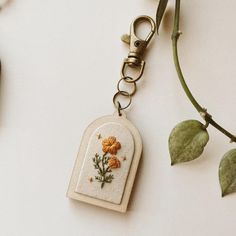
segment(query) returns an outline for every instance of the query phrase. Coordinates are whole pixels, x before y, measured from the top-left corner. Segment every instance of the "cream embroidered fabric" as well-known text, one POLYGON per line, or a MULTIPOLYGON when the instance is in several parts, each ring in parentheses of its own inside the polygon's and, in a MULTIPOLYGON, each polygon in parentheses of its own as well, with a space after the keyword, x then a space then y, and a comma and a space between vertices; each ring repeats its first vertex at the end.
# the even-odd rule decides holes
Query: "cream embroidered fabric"
POLYGON ((102 125, 94 132, 90 139, 85 156, 76 189, 76 192, 82 194, 99 199, 111 202, 116 204, 120 204, 121 202, 125 186, 134 153, 134 143, 132 135, 130 131, 124 126, 117 123, 111 122, 102 125), (101 157, 104 153, 103 146, 103 141, 109 137, 113 137, 117 140, 115 141, 120 143, 120 148, 116 150, 116 154, 114 155, 108 153, 108 157, 115 157, 117 160, 120 166, 111 169, 110 173, 113 177, 111 183, 105 183, 103 187, 101 187, 101 183, 94 177, 98 176, 98 170, 94 166, 93 157, 94 159, 96 155, 101 157))

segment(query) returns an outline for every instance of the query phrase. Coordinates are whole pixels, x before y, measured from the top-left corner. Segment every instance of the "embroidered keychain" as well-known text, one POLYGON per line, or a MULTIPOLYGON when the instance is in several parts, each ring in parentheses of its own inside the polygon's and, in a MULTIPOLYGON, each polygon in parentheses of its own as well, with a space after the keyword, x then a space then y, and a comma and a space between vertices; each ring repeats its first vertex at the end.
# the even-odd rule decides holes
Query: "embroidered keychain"
POLYGON ((118 92, 114 95, 113 100, 114 105, 117 111, 113 114, 99 118, 89 125, 84 134, 81 143, 79 151, 70 182, 67 195, 70 198, 106 208, 122 212, 126 211, 131 192, 142 151, 142 142, 141 137, 137 129, 126 117, 124 110, 130 106, 132 98, 136 91, 136 82, 142 78, 145 66, 145 62, 143 56, 149 43, 155 32, 156 27, 153 19, 147 16, 138 16, 131 25, 130 34, 122 36, 122 41, 130 45, 130 51, 127 58, 124 60, 121 71, 121 78, 118 82, 117 87, 118 92), (151 30, 145 40, 140 39, 136 34, 137 25, 145 21, 151 25, 151 30), (122 82, 132 86, 133 90, 128 92, 121 89, 122 82), (128 99, 128 104, 124 106, 121 105, 120 98, 122 97, 128 99), (138 71, 138 75, 134 77, 129 74, 132 69, 138 71))
MULTIPOLYGON (((181 33, 179 30, 180 6, 180 0, 176 0, 175 8, 174 27, 172 37, 172 44, 174 60, 177 73, 182 86, 187 96, 193 105, 200 114, 205 121, 205 125, 196 120, 190 120, 184 121, 178 124, 172 131, 169 138, 169 148, 171 159, 171 164, 173 165, 178 163, 191 161, 199 157, 202 153, 205 147, 209 140, 209 135, 207 129, 209 125, 211 125, 229 138, 232 143, 236 141, 236 136, 231 133, 217 123, 207 111, 207 109, 203 108, 197 101, 193 96, 185 81, 180 65, 178 55, 177 43, 181 33)), ((220 164, 219 169, 219 178, 222 192, 222 196, 224 196, 231 193, 236 192, 236 149, 234 148, 226 153, 223 157, 220 164)), ((163 12, 167 4, 168 0, 161 0, 160 5, 163 5, 163 12)))

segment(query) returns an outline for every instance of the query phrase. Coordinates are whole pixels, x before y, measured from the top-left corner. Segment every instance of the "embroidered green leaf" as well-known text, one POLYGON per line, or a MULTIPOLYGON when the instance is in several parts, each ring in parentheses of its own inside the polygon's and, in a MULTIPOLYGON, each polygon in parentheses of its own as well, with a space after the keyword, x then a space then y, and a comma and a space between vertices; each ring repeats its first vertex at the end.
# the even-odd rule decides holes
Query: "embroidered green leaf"
POLYGON ((221 161, 219 168, 219 177, 222 193, 222 197, 231 193, 236 192, 236 149, 232 149, 224 155, 221 161))
POLYGON ((178 163, 191 161, 199 157, 202 153, 209 139, 209 136, 207 131, 202 123, 196 120, 188 120, 180 123, 173 129, 170 135, 169 140, 169 150, 171 158, 171 165, 177 164, 178 163))
POLYGON ((160 0, 157 11, 156 16, 156 20, 157 34, 159 30, 159 29, 163 16, 165 12, 165 10, 167 6, 168 0, 160 0))
POLYGON ((101 183, 101 188, 103 188, 106 182, 107 183, 111 183, 113 179, 114 178, 112 174, 110 174, 107 176, 108 173, 112 172, 110 166, 109 168, 108 162, 110 157, 106 155, 108 154, 106 153, 104 153, 103 156, 100 156, 96 153, 94 158, 92 158, 94 168, 98 171, 97 172, 98 176, 95 176, 95 180, 96 180, 101 183))

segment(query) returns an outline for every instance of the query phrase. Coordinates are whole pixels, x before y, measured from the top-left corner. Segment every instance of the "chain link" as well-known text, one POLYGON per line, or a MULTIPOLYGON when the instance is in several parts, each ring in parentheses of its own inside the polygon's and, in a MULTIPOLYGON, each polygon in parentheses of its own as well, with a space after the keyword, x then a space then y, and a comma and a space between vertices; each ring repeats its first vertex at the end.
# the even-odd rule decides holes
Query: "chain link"
MULTIPOLYGON (((133 89, 132 92, 129 92, 129 95, 132 96, 136 93, 137 89, 137 86, 135 81, 133 81, 133 79, 131 77, 127 76, 126 77, 122 77, 118 82, 117 87, 118 92, 121 92, 122 94, 122 89, 120 87, 122 81, 125 83, 130 85, 131 84, 133 85, 133 89), (128 81, 130 82, 127 82, 128 81)), ((121 95, 127 96, 126 93, 124 93, 121 95)))
POLYGON ((121 72, 121 79, 118 81, 117 86, 117 90, 118 90, 113 97, 113 101, 114 105, 118 111, 119 116, 121 116, 121 110, 125 110, 126 109, 130 106, 132 102, 132 98, 135 94, 137 90, 137 86, 136 82, 142 77, 145 65, 145 64, 144 60, 140 65, 134 65, 130 63, 128 64, 126 60, 123 63, 122 69, 121 72), (139 69, 139 75, 135 77, 135 78, 129 75, 128 77, 127 73, 127 69, 130 67, 131 68, 139 69), (121 84, 122 82, 127 84, 128 85, 132 84, 133 88, 131 92, 121 89, 121 84), (128 98, 128 100, 127 104, 122 106, 120 101, 119 98, 120 97, 128 98))

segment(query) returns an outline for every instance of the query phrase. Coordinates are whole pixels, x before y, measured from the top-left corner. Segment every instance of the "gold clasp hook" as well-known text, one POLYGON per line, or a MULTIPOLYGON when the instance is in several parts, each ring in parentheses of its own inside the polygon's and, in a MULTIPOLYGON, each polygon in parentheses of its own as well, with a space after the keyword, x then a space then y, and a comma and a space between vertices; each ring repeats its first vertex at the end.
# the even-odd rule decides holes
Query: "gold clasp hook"
POLYGON ((144 63, 143 61, 143 57, 146 49, 152 38, 155 33, 156 27, 154 20, 151 17, 143 15, 136 18, 131 25, 130 30, 130 35, 123 35, 121 39, 122 39, 122 41, 130 45, 130 51, 128 55, 127 62, 130 66, 138 66, 144 63), (151 30, 147 37, 144 40, 139 38, 136 34, 136 31, 137 25, 142 22, 148 22, 151 26, 151 30))

